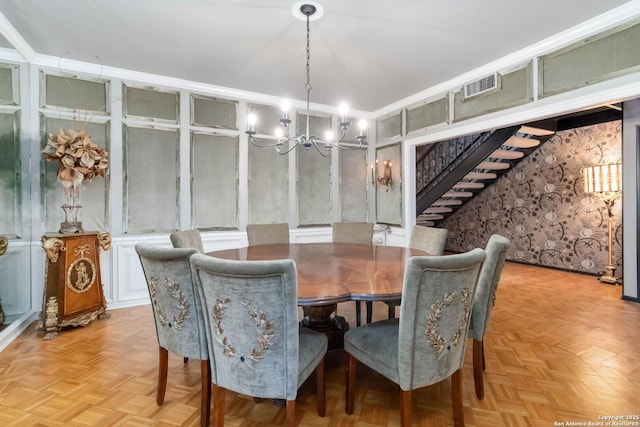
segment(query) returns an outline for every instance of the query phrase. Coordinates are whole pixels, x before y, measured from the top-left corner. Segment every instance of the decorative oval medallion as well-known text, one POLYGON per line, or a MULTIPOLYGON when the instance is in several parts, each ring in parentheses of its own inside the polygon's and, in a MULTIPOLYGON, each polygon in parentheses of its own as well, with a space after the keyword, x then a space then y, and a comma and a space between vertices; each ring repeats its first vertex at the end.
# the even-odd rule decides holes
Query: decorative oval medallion
POLYGON ((71 290, 77 293, 83 293, 89 291, 96 280, 96 267, 93 261, 87 258, 78 258, 72 262, 68 269, 66 277, 66 284, 71 290))

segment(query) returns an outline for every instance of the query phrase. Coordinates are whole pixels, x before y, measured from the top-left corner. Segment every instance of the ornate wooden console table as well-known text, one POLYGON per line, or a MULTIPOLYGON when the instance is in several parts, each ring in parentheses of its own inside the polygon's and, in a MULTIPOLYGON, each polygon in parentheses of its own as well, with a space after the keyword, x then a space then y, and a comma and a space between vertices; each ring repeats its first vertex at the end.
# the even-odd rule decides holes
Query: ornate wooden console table
POLYGON ((92 232, 68 234, 52 233, 43 235, 41 241, 47 257, 45 271, 45 285, 42 311, 38 329, 45 332, 44 339, 52 339, 56 337, 61 329, 68 326, 85 326, 95 319, 107 318, 106 305, 101 280, 99 254, 99 249, 108 250, 111 244, 111 238, 108 233, 92 232))

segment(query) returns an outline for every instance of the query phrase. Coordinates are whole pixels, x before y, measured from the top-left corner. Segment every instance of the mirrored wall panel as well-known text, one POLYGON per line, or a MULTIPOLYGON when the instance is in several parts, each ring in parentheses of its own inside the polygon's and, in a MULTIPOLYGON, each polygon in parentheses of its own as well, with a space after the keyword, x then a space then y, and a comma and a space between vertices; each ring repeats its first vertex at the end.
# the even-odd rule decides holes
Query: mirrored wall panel
MULTIPOLYGON (((289 200, 288 167, 289 155, 279 155, 274 148, 262 148, 249 145, 249 175, 248 179, 249 197, 249 214, 248 219, 249 223, 277 223, 288 222, 288 206, 289 200)), ((266 141, 257 139, 257 143, 267 143, 273 141, 266 141)))
POLYGON ((57 110, 76 111, 84 113, 81 119, 85 120, 89 120, 96 115, 105 115, 109 114, 108 90, 108 82, 100 80, 81 79, 75 76, 62 76, 58 75, 41 73, 41 90, 40 95, 42 108, 57 110))
POLYGON ((21 188, 22 172, 21 153, 19 135, 20 112, 4 112, 0 111, 0 150, 3 154, 0 158, 0 199, 1 203, 0 214, 0 234, 8 238, 19 238, 21 227, 22 203, 22 192, 21 188))
POLYGON ((197 126, 236 130, 237 128, 237 113, 238 101, 233 101, 197 95, 191 95, 191 124, 197 126))
MULTIPOLYGON (((332 151, 327 152, 323 147, 321 151, 328 156, 324 158, 314 147, 306 148, 298 147, 296 152, 297 158, 297 184, 298 206, 298 226, 331 225, 331 159, 332 151)), ((314 116, 309 116, 309 130, 311 135, 322 136, 332 126, 330 117, 314 116)), ((298 136, 306 132, 306 115, 297 114, 297 121, 298 136)))
POLYGON ((239 138, 235 136, 227 136, 194 132, 191 136, 191 173, 192 227, 200 229, 236 229, 238 225, 238 188, 239 138))
POLYGON ((165 130, 141 127, 123 126, 124 181, 124 220, 123 229, 125 233, 139 233, 170 232, 178 229, 179 159, 179 131, 170 129, 165 130))
POLYGON ((340 184, 341 221, 348 222, 367 222, 368 218, 367 175, 366 150, 341 150, 339 154, 340 184))

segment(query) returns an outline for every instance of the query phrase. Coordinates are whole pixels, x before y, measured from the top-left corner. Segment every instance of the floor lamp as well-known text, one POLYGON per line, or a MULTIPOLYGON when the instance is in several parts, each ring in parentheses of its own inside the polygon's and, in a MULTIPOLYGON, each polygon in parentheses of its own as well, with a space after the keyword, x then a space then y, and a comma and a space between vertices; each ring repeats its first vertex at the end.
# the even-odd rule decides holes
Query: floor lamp
POLYGON ((582 173, 584 180, 584 192, 593 194, 602 200, 607 209, 608 217, 608 263, 605 268, 606 270, 605 275, 601 276, 598 280, 605 283, 616 284, 620 282, 615 276, 615 267, 613 264, 613 216, 612 209, 616 200, 621 197, 622 183, 622 165, 618 163, 616 164, 598 165, 586 167, 582 169, 582 173))

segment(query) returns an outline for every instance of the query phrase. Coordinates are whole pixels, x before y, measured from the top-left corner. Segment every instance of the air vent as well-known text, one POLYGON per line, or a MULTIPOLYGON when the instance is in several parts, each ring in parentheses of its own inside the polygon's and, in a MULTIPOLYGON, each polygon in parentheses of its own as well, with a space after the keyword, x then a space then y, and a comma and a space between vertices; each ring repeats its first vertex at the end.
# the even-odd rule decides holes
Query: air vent
POLYGON ((494 90, 499 88, 500 83, 499 74, 495 73, 490 75, 474 81, 464 84, 464 95, 465 99, 484 93, 494 90))

